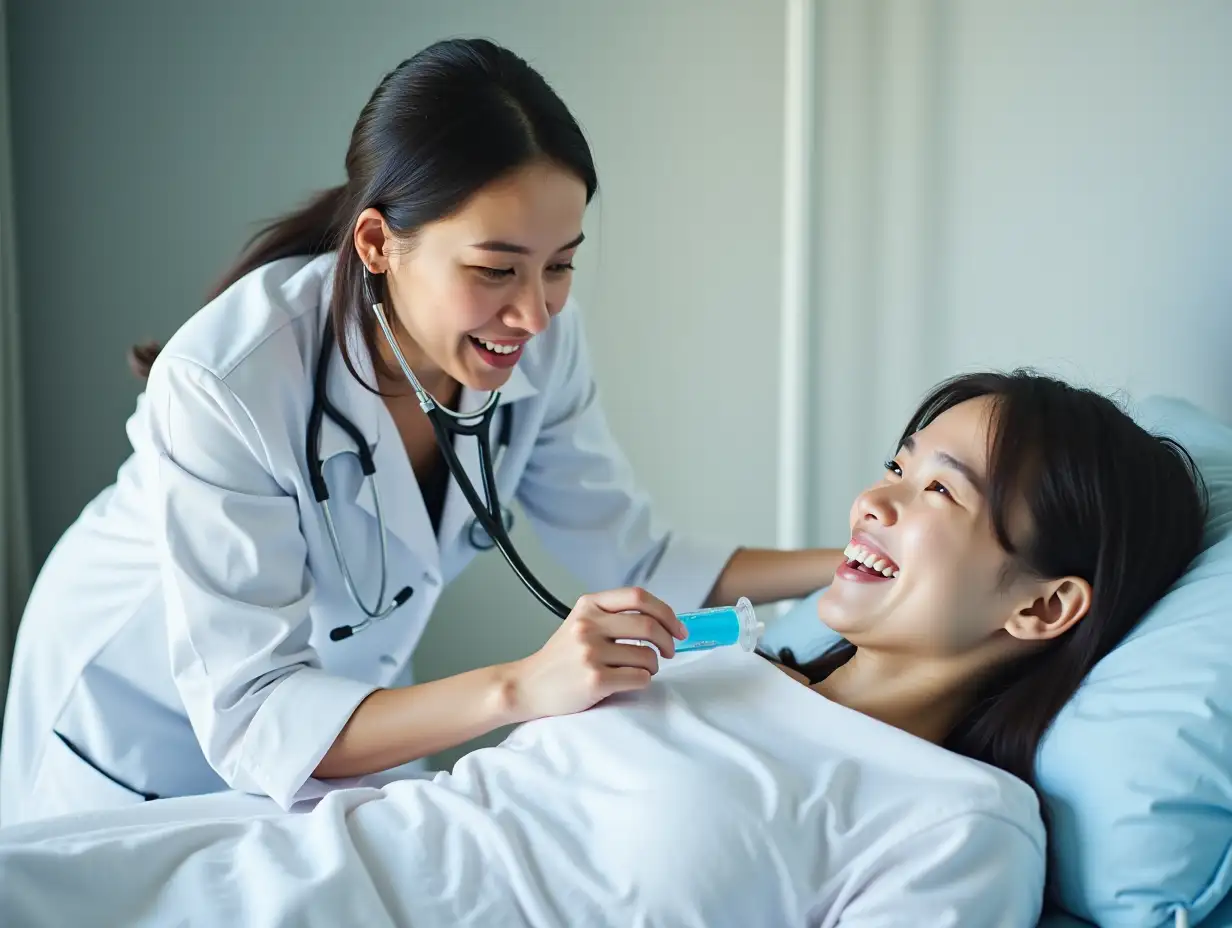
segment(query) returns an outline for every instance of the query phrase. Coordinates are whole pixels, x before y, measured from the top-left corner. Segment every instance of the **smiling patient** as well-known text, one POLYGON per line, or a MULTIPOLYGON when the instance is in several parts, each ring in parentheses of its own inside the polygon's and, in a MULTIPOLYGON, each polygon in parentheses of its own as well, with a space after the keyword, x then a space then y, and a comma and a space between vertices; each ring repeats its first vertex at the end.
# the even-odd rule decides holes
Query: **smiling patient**
MULTIPOLYGON (((1203 488, 1186 451, 1143 430, 1105 397, 1026 373, 963 376, 936 388, 911 420, 883 477, 856 499, 851 511, 850 559, 819 603, 820 618, 846 639, 838 649, 803 667, 729 649, 664 658, 648 688, 611 699, 584 713, 524 724, 499 747, 475 751, 433 779, 337 790, 306 812, 283 813, 267 800, 225 795, 153 802, 137 809, 87 814, 0 830, 0 923, 24 925, 193 925, 628 926, 1034 926, 1041 912, 1046 836, 1031 781, 1036 748, 1052 720, 1096 661, 1116 645, 1197 553, 1204 517, 1203 488)), ((645 612, 666 609, 647 597, 645 612)))
POLYGON ((1177 579, 1198 551, 1205 514, 1205 489, 1188 452, 1170 440, 1150 435, 1105 397, 1043 376, 987 374, 961 376, 933 390, 906 427, 882 480, 856 499, 851 514, 850 558, 819 603, 820 619, 847 640, 829 653, 792 673, 830 699, 1032 782, 1035 751, 1048 726, 1094 664, 1124 638, 1151 604, 1177 579))

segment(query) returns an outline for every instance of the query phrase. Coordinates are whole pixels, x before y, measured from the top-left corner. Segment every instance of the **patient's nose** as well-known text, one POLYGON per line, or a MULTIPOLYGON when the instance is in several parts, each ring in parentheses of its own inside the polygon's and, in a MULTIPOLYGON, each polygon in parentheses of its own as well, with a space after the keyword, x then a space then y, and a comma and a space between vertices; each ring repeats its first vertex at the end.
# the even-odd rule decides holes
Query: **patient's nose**
POLYGON ((893 525, 897 519, 897 505, 894 499, 892 487, 887 485, 880 485, 864 491, 856 498, 853 508, 853 521, 857 526, 863 522, 876 522, 883 525, 893 525))

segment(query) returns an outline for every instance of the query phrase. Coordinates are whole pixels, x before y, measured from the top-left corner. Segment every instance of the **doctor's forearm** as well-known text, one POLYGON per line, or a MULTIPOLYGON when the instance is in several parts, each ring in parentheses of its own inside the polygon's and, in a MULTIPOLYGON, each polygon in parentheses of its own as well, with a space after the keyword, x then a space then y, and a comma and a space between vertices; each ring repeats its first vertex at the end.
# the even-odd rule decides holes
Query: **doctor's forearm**
POLYGON ((842 559, 842 552, 838 549, 817 549, 790 551, 758 549, 739 549, 728 562, 707 598, 706 605, 728 605, 743 595, 755 604, 774 602, 786 599, 801 598, 830 583, 842 559))
POLYGON ((485 668, 410 687, 376 690, 360 703, 313 774, 320 779, 359 776, 377 772, 431 755, 520 720, 513 713, 513 677, 507 664, 485 668))

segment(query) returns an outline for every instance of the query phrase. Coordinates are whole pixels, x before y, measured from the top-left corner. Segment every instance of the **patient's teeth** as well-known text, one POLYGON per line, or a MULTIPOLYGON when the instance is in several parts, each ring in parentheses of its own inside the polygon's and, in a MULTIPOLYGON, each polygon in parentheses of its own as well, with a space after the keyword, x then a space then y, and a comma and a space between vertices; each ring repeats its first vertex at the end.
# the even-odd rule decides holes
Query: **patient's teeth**
POLYGON ((899 576, 900 571, 899 570, 895 570, 891 573, 893 578, 898 578, 899 576))
POLYGON ((862 545, 855 543, 848 543, 843 550, 844 557, 851 562, 861 564, 873 571, 880 573, 888 578, 896 578, 899 572, 888 559, 867 549, 862 545))

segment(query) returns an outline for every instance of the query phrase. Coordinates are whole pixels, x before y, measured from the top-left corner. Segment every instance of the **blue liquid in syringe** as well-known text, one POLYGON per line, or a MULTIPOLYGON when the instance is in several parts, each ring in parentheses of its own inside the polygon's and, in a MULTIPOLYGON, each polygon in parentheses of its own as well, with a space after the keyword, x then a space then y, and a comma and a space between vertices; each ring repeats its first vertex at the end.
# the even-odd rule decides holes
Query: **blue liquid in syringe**
POLYGON ((688 630, 688 637, 683 641, 676 642, 676 654, 739 644, 750 650, 754 647, 763 627, 757 620, 749 600, 742 597, 735 606, 716 607, 688 613, 681 613, 677 616, 688 630))

